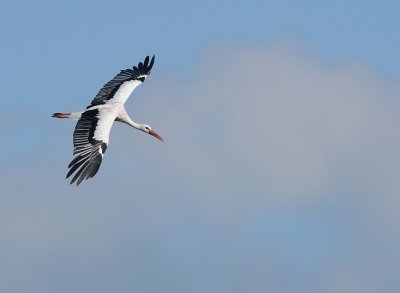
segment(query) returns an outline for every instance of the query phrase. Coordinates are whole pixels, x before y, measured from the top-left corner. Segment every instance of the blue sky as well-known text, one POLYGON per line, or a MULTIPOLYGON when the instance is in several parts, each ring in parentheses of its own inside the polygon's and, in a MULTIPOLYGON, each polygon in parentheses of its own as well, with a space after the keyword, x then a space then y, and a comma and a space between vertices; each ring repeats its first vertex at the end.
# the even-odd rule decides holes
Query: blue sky
POLYGON ((95 1, 3 1, 0 10, 2 109, 0 132, 3 138, 0 159, 0 292, 370 292, 397 292, 400 255, 399 194, 399 87, 400 60, 397 56, 400 45, 398 3, 394 1, 352 1, 205 1, 193 3, 185 1, 115 2, 95 1), (114 125, 106 156, 96 177, 76 188, 64 179, 72 153, 73 123, 50 119, 51 112, 77 111, 87 106, 102 85, 121 69, 129 67, 156 53, 156 61, 152 74, 127 103, 126 108, 135 121, 152 125, 167 141, 161 143, 122 125, 114 125))

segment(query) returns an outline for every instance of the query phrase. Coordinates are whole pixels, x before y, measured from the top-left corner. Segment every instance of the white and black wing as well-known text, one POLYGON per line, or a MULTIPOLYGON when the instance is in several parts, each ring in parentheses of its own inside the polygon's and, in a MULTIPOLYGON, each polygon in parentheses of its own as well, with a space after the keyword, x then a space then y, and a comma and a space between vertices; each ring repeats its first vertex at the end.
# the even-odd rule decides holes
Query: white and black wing
POLYGON ((134 89, 144 81, 150 73, 154 63, 155 56, 154 55, 150 61, 149 56, 147 56, 142 64, 142 62, 135 66, 131 69, 126 69, 117 74, 114 78, 104 85, 102 89, 98 93, 91 103, 91 105, 87 107, 88 109, 94 106, 106 104, 110 100, 124 104, 134 89))
POLYGON ((78 121, 73 135, 74 151, 75 158, 71 162, 68 167, 70 169, 66 177, 70 177, 75 171, 76 173, 71 181, 71 185, 76 181, 78 186, 83 180, 93 177, 98 171, 107 147, 109 135, 112 125, 115 119, 115 115, 103 108, 104 109, 94 109, 85 111, 78 121))

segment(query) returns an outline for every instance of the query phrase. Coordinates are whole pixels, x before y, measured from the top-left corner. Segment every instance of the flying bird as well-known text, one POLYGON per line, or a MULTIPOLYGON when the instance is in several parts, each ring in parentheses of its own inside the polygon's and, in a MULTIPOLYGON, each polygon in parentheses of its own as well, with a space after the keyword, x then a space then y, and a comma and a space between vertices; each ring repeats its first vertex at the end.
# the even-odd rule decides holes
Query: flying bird
POLYGON ((150 73, 154 63, 155 55, 150 60, 148 55, 144 61, 130 69, 121 70, 115 77, 104 85, 100 90, 87 108, 79 112, 69 113, 54 113, 51 117, 60 118, 68 118, 77 122, 73 136, 74 152, 73 151, 74 158, 68 166, 69 170, 66 177, 68 178, 75 173, 70 184, 76 183, 78 186, 82 181, 94 176, 98 171, 107 148, 109 140, 109 134, 114 121, 126 123, 132 127, 151 135, 162 141, 164 139, 158 134, 147 124, 139 124, 133 121, 129 116, 124 106, 125 103, 135 88, 144 82, 150 73))

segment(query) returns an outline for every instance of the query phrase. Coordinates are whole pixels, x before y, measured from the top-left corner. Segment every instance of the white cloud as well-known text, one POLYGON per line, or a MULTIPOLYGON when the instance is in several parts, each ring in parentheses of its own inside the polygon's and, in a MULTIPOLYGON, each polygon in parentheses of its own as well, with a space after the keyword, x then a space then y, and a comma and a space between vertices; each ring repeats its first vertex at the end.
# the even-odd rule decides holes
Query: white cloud
MULTIPOLYGON (((175 166, 178 178, 182 169, 199 183, 204 178, 206 188, 227 190, 233 185, 234 189, 245 185, 249 192, 267 191, 264 197, 270 197, 274 200, 301 203, 319 194, 326 194, 335 183, 342 184, 342 176, 355 176, 355 180, 366 180, 365 184, 373 184, 386 177, 374 167, 383 163, 386 167, 399 160, 395 150, 400 142, 396 137, 397 109, 398 104, 395 98, 399 88, 375 75, 364 66, 355 62, 338 65, 322 64, 309 56, 298 52, 289 44, 268 48, 243 48, 230 52, 217 50, 204 57, 196 81, 188 85, 176 83, 169 87, 152 87, 150 107, 156 108, 154 116, 171 137, 167 147, 170 162, 167 172, 171 173, 175 166), (390 148, 387 152, 378 151, 390 148)), ((230 192, 217 191, 218 196, 231 196, 230 192)), ((149 113, 153 110, 149 108, 143 112, 149 113)))

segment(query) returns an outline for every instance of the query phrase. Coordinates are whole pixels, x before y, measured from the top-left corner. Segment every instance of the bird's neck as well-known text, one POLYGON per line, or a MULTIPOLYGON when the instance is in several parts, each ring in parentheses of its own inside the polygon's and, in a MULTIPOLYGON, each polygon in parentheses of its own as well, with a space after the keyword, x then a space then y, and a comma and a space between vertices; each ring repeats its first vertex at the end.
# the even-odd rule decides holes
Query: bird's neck
POLYGON ((129 125, 134 128, 141 130, 142 130, 143 126, 144 125, 135 122, 130 118, 128 114, 124 108, 122 108, 120 112, 119 112, 117 117, 117 121, 123 122, 129 125))
POLYGON ((120 121, 123 122, 129 125, 134 128, 141 130, 142 128, 142 124, 137 123, 135 122, 128 116, 129 117, 125 117, 127 118, 120 121))
POLYGON ((139 124, 135 122, 132 120, 131 119, 128 123, 128 125, 132 126, 134 128, 139 129, 137 130, 142 130, 143 126, 142 124, 139 124))

